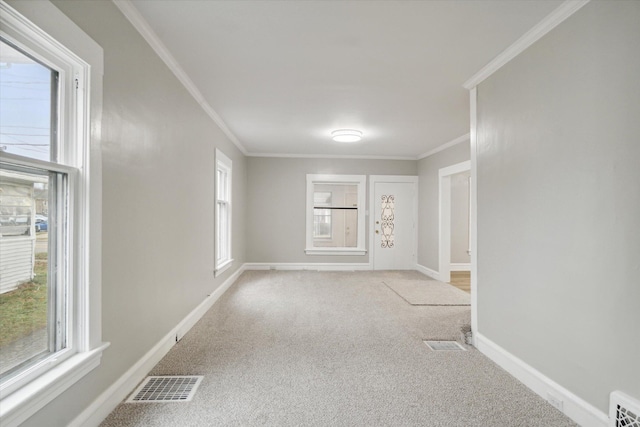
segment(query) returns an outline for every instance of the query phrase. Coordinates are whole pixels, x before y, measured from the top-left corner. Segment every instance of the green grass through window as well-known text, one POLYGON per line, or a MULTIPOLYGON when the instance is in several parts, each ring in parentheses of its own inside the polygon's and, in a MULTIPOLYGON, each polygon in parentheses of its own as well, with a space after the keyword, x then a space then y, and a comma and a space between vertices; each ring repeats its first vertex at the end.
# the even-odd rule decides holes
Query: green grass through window
POLYGON ((35 257, 35 276, 32 281, 21 284, 17 289, 0 295, 0 347, 7 345, 36 331, 46 327, 47 323, 47 300, 48 296, 47 283, 47 253, 37 253, 35 257))

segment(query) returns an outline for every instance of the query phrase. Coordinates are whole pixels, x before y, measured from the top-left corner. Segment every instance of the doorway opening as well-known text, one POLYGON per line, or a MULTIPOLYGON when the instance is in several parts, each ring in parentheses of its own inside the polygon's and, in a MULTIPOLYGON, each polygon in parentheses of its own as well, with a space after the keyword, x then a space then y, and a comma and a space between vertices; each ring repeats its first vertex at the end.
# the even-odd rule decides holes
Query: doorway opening
POLYGON ((456 282, 464 281, 465 291, 470 292, 470 273, 471 269, 470 246, 470 173, 471 165, 469 160, 439 170, 439 272, 440 280, 444 282, 452 282, 452 271, 454 276, 458 276, 456 282), (468 282, 464 279, 468 278, 468 282))

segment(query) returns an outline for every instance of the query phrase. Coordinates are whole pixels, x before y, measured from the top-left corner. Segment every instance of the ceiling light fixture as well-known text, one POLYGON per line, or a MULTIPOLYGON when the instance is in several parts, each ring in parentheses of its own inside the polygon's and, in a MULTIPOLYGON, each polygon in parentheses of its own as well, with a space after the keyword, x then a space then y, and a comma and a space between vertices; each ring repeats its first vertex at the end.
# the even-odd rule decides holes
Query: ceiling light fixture
POLYGON ((337 142, 357 142, 361 140, 363 135, 361 131, 356 130, 352 129, 340 129, 332 132, 331 135, 333 140, 337 142))

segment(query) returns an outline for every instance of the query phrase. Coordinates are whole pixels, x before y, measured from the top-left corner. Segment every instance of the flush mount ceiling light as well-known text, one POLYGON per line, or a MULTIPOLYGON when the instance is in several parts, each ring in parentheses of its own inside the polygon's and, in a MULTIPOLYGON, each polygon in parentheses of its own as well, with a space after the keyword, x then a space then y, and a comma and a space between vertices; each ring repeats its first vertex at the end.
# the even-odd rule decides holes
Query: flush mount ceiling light
POLYGON ((361 140, 363 135, 361 131, 356 130, 352 129, 340 129, 332 132, 331 135, 333 140, 337 142, 357 142, 361 140))

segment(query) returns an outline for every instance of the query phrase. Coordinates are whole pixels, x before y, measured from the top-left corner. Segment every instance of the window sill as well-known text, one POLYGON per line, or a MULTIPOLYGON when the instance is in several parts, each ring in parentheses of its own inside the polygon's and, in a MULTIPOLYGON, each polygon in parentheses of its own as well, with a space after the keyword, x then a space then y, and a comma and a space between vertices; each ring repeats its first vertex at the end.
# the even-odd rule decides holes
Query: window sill
POLYGON ((0 403, 0 419, 3 427, 17 426, 27 419, 78 381, 99 365, 103 351, 108 347, 110 343, 104 343, 99 347, 90 351, 76 354, 18 390, 7 396, 2 396, 0 403))
POLYGON ((306 248, 305 251, 306 255, 327 255, 350 256, 362 256, 367 254, 367 251, 365 249, 353 248, 306 248))
POLYGON ((230 259, 221 263, 220 265, 216 266, 215 272, 214 276, 217 277, 232 266, 234 259, 230 259))

